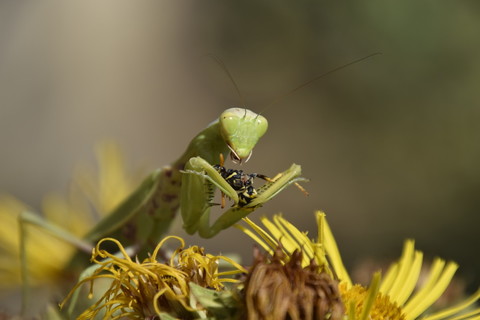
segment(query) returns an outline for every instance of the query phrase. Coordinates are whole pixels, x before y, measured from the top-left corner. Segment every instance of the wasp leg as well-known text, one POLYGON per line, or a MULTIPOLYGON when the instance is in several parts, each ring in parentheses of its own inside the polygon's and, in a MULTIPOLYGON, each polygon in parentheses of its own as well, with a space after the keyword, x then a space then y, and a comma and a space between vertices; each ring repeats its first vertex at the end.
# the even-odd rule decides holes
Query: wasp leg
MULTIPOLYGON (((256 176, 268 182, 273 182, 282 176, 281 172, 280 174, 277 174, 274 178, 270 178, 262 174, 255 174, 256 176)), ((304 187, 302 187, 299 183, 295 182, 294 185, 306 196, 310 195, 309 194, 304 187)))

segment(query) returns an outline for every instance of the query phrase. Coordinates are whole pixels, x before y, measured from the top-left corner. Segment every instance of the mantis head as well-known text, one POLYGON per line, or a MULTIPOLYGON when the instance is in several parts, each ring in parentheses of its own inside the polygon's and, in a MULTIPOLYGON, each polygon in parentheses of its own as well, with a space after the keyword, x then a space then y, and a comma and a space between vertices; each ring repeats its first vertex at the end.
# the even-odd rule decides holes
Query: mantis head
POLYGON ((268 123, 266 118, 247 109, 241 108, 231 108, 226 110, 221 114, 219 119, 222 137, 227 144, 231 152, 230 154, 233 161, 239 163, 246 161, 250 158, 253 149, 261 136, 262 138, 268 127, 268 123))

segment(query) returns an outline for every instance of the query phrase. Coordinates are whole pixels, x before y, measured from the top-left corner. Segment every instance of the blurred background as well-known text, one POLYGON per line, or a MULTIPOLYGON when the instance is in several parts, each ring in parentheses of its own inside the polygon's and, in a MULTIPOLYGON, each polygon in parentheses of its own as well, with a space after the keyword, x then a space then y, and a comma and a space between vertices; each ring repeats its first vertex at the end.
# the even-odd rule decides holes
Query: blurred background
MULTIPOLYGON (((384 260, 399 257, 404 238, 415 237, 418 248, 430 257, 437 255, 460 263, 460 273, 473 288, 479 284, 480 161, 480 3, 476 1, 389 1, 371 0, 355 3, 304 1, 210 1, 83 1, 79 2, 45 1, 0 2, 0 192, 12 194, 35 208, 40 208, 43 196, 53 191, 66 192, 74 167, 78 162, 95 164, 93 148, 98 141, 108 139, 116 140, 125 152, 131 166, 148 170, 167 164, 181 154, 192 137, 217 117, 227 107, 241 104, 241 100, 222 68, 206 56, 211 53, 221 57, 233 75, 249 108, 267 116, 270 126, 244 170, 272 175, 288 168, 292 162, 301 164, 305 176, 312 180, 305 186, 311 195, 307 198, 295 188, 290 188, 253 214, 253 218, 279 212, 315 237, 314 209, 325 210, 347 265, 352 268, 368 257, 384 260), (271 102, 305 81, 336 67, 375 52, 382 54, 334 73, 264 109, 271 102)), ((252 242, 237 230, 231 230, 207 241, 188 236, 188 244, 200 243, 212 253, 241 252, 246 264, 251 260, 252 242)), ((178 223, 174 232, 184 235, 178 223)))

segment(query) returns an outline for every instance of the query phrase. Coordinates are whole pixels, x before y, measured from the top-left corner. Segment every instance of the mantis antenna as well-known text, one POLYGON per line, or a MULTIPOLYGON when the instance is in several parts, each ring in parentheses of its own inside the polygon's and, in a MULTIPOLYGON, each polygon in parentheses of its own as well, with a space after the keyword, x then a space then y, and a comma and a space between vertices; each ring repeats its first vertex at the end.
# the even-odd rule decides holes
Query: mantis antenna
MULTIPOLYGON (((276 103, 282 100, 296 92, 301 89, 310 85, 316 81, 329 75, 333 73, 370 58, 377 55, 381 55, 381 52, 376 52, 354 60, 347 63, 334 68, 307 81, 301 84, 284 94, 280 95, 264 107, 262 111, 257 114, 257 117, 261 115, 267 109, 276 103)), ((232 83, 241 101, 242 108, 246 106, 245 99, 233 77, 231 73, 228 69, 224 62, 217 56, 213 54, 207 55, 214 60, 222 69, 225 72, 232 83)), ((245 115, 247 111, 245 108, 245 115)))
POLYGON ((258 115, 262 114, 266 109, 270 107, 276 103, 289 96, 301 89, 308 86, 314 82, 331 74, 338 71, 365 60, 377 55, 381 55, 381 52, 376 52, 371 54, 370 54, 361 58, 351 61, 347 63, 334 68, 309 80, 299 85, 293 89, 286 93, 281 95, 276 98, 265 107, 263 108, 262 112, 259 112, 258 115))
MULTIPOLYGON (((240 90, 232 75, 223 61, 218 57, 212 54, 207 55, 214 60, 222 69, 227 75, 235 88, 236 91, 239 97, 241 102, 241 106, 245 108, 246 106, 245 99, 240 90)), ((245 113, 246 115, 246 111, 245 109, 245 113)))

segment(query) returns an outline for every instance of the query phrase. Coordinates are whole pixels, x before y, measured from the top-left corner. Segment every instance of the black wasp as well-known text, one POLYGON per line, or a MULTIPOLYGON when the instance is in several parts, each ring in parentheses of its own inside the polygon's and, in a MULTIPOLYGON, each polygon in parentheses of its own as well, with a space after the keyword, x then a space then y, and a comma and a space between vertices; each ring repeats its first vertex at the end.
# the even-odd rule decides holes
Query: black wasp
MULTIPOLYGON (((214 167, 219 173, 238 194, 239 196, 239 204, 242 206, 246 205, 252 201, 257 195, 257 191, 253 186, 253 180, 258 177, 267 181, 273 181, 263 174, 253 173, 248 174, 243 172, 243 170, 227 169, 221 165, 214 165, 214 167)), ((224 207, 224 200, 222 194, 222 207, 224 207)))

